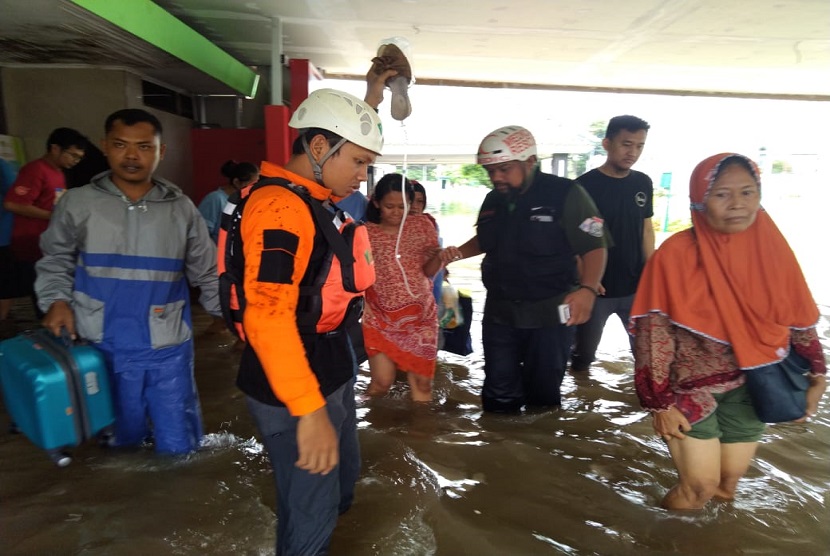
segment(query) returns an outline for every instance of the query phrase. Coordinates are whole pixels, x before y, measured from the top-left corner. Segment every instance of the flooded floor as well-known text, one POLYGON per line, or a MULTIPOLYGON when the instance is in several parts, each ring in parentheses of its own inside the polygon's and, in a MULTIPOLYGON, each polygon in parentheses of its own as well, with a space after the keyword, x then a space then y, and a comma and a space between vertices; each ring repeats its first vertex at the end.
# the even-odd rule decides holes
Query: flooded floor
MULTIPOLYGON (((639 555, 830 555, 830 398, 826 396, 811 423, 769 426, 747 477, 740 483, 735 503, 713 503, 701 512, 669 513, 657 506, 677 478, 666 447, 653 433, 649 416, 641 410, 635 394, 627 338, 618 320, 609 320, 597 362, 585 376, 566 376, 561 409, 513 416, 483 415, 478 397, 484 376, 479 321, 484 297, 476 258, 450 266, 451 283, 472 293, 476 314, 472 328, 475 352, 466 358, 440 352, 433 404, 413 408, 404 382, 397 385, 387 399, 369 400, 361 395, 369 383, 366 369, 359 374, 357 389, 363 470, 352 509, 341 518, 332 543, 333 555, 639 555)), ((211 320, 196 308, 196 375, 207 433, 202 450, 188 458, 159 458, 148 449, 134 451, 104 450, 89 444, 75 451, 73 464, 60 470, 24 437, 5 433, 7 418, 0 407, 0 555, 272 555, 275 542, 274 488, 268 460, 257 440, 241 394, 234 386, 239 353, 228 334, 205 334, 211 320)), ((811 206, 807 199, 801 204, 774 203, 774 217, 797 252, 823 316, 819 328, 826 355, 830 355, 830 289, 826 255, 816 256, 815 247, 826 234, 819 219, 804 219, 811 206)), ((464 214, 439 216, 444 244, 460 244, 470 236, 480 198, 471 200, 464 214)), ((14 308, 21 327, 33 325, 27 304, 14 308)))
MULTIPOLYGON (((464 358, 442 352, 435 383, 436 400, 431 406, 413 407, 407 400, 407 387, 401 382, 387 399, 369 400, 360 395, 358 410, 363 469, 353 508, 342 517, 333 539, 332 555, 714 554, 787 554, 814 555, 829 554, 830 416, 827 400, 811 424, 771 426, 734 503, 713 504, 701 512, 667 513, 656 506, 676 479, 666 447, 653 435, 649 419, 637 404, 624 332, 618 322, 610 321, 600 349, 601 361, 585 377, 566 376, 562 409, 506 417, 481 414, 478 396, 483 377, 478 321, 473 326, 476 353, 464 358)), ((234 382, 238 353, 228 335, 200 333, 197 339, 197 377, 207 434, 202 450, 188 458, 159 458, 149 448, 136 451, 104 450, 89 444, 75 451, 73 464, 61 470, 22 436, 6 434, 4 411, 0 439, 0 555, 273 554, 275 532, 274 491, 268 463, 234 382)), ((826 306, 821 331, 826 351, 830 351, 826 306)), ((196 311, 196 331, 206 330, 210 319, 196 311)), ((357 390, 362 393, 369 381, 365 369, 359 377, 357 390)), ((464 283, 463 268, 454 275, 464 283)))

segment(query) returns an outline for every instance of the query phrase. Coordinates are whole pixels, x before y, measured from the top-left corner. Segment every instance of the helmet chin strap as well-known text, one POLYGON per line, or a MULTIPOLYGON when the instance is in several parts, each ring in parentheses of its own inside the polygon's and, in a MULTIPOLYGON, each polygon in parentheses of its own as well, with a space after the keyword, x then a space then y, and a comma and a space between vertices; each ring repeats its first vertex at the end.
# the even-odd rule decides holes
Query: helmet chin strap
POLYGON ((342 145, 346 143, 347 139, 341 138, 318 162, 314 157, 311 152, 306 136, 302 136, 302 142, 303 148, 312 166, 312 167, 316 182, 325 188, 322 175, 322 166, 342 145))

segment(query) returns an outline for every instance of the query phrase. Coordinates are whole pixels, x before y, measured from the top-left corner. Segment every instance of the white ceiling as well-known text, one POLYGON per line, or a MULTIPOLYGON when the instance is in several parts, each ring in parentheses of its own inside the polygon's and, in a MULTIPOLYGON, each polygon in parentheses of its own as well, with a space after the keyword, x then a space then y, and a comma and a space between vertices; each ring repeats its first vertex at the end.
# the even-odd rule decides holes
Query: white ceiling
POLYGON ((563 88, 735 93, 740 95, 830 97, 830 0, 235 0, 156 0, 162 6, 247 64, 270 66, 274 20, 281 21, 283 37, 282 52, 290 58, 307 58, 329 76, 363 76, 381 40, 396 35, 411 43, 411 60, 418 83, 506 84, 563 88))
MULTIPOLYGON (((830 100, 830 0, 244 0, 155 0, 159 4, 247 65, 260 67, 266 76, 275 50, 290 58, 306 58, 330 77, 363 77, 381 39, 394 36, 406 38, 411 45, 411 60, 418 83, 629 91, 674 92, 830 100), (283 45, 274 44, 275 21, 281 22, 283 45)), ((215 80, 187 69, 182 63, 63 0, 0 0, 0 64, 90 64, 128 67, 194 93, 228 93, 228 88, 215 80)))

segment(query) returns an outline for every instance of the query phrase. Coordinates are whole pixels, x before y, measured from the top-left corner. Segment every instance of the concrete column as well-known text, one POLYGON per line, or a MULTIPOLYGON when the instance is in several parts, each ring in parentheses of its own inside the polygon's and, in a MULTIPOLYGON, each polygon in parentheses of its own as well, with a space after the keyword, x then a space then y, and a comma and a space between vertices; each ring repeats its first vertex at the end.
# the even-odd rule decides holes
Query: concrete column
POLYGON ((278 16, 272 19, 272 34, 271 85, 271 95, 270 104, 275 105, 283 105, 283 36, 282 21, 278 16))

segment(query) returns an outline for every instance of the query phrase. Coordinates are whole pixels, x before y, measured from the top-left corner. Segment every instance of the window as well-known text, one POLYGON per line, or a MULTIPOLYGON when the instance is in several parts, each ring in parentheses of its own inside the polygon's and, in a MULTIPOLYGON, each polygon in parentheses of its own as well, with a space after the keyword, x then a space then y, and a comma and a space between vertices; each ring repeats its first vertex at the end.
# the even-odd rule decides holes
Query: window
POLYGON ((147 81, 142 81, 142 95, 145 106, 153 108, 181 116, 190 119, 194 119, 194 104, 191 96, 180 93, 158 84, 147 81))

